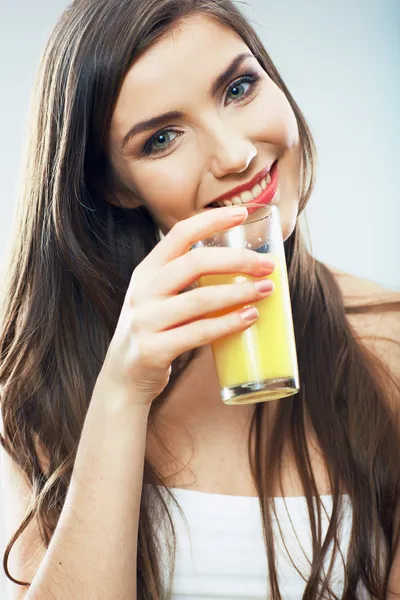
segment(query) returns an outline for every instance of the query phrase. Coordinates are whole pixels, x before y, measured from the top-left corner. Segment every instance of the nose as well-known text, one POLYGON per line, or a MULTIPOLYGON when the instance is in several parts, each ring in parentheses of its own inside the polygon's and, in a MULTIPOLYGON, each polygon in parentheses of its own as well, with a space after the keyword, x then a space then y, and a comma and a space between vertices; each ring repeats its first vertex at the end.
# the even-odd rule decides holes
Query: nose
POLYGON ((212 137, 210 141, 211 149, 211 160, 210 169, 215 178, 221 178, 228 174, 241 172, 246 170, 252 160, 257 154, 257 150, 253 143, 242 134, 233 131, 227 127, 218 126, 218 129, 213 128, 212 137))

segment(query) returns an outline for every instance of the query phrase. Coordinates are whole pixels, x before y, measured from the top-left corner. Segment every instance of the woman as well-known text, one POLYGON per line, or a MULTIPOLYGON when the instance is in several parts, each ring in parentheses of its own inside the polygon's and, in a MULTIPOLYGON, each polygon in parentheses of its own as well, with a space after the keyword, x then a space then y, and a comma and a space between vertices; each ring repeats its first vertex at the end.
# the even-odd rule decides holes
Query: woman
POLYGON ((19 222, 5 286, 1 336, 1 368, 4 476, 11 537, 3 561, 14 599, 150 599, 174 597, 395 599, 400 591, 399 510, 400 491, 399 386, 396 370, 399 335, 399 295, 334 270, 309 256, 296 223, 308 200, 314 183, 314 144, 305 120, 254 31, 230 0, 79 0, 64 12, 46 49, 37 82, 24 192, 19 205, 19 222), (192 290, 191 285, 205 272, 272 273, 273 264, 260 265, 250 251, 187 252, 193 242, 244 221, 247 212, 239 207, 209 208, 209 204, 277 162, 280 186, 273 202, 280 207, 289 275, 301 381, 301 392, 290 398, 233 408, 222 404, 209 343, 228 332, 243 331, 252 324, 237 311, 215 319, 206 317, 214 309, 257 302, 262 296, 250 283, 192 290), (174 499, 183 509, 191 536, 194 566, 185 550, 187 542, 174 499), (296 539, 309 549, 305 555, 290 551, 296 539))

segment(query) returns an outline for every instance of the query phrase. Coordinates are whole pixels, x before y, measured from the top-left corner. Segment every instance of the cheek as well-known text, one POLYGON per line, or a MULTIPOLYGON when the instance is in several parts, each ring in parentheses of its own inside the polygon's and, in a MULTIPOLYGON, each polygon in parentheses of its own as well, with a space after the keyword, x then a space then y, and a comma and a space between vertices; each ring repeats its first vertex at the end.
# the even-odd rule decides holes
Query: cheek
POLYGON ((260 135, 260 140, 275 145, 279 162, 279 184, 277 196, 275 203, 279 206, 281 219, 283 237, 285 241, 291 235, 296 224, 300 192, 299 186, 300 182, 301 157, 299 132, 296 117, 285 95, 272 81, 264 99, 265 107, 264 111, 265 117, 260 135))
POLYGON ((161 208, 163 212, 180 213, 178 212, 187 213, 187 205, 194 200, 196 188, 196 179, 193 168, 182 168, 182 161, 175 161, 175 156, 172 154, 163 158, 148 161, 148 164, 138 164, 136 168, 132 168, 131 175, 131 179, 135 181, 135 185, 137 192, 151 211, 156 211, 161 208), (180 164, 173 164, 177 162, 180 164))
POLYGON ((253 120, 256 131, 257 138, 261 141, 268 142, 280 148, 281 152, 294 148, 299 144, 299 133, 296 118, 292 109, 284 93, 271 81, 265 88, 262 94, 258 97, 254 107, 253 116, 253 120))

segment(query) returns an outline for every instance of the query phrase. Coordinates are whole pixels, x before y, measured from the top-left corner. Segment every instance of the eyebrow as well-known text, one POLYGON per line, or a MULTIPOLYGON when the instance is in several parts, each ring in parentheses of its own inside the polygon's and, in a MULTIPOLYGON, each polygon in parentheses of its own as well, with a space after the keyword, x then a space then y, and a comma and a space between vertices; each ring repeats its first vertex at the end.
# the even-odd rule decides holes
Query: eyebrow
MULTIPOLYGON (((122 141, 121 150, 131 138, 136 135, 145 131, 164 125, 165 122, 173 120, 181 119, 185 117, 185 113, 178 111, 170 111, 139 122, 132 126, 125 135, 122 141)), ((213 81, 209 91, 210 97, 214 98, 221 87, 231 79, 242 62, 247 58, 256 58, 251 52, 245 52, 247 53, 242 53, 235 57, 224 71, 213 81)))

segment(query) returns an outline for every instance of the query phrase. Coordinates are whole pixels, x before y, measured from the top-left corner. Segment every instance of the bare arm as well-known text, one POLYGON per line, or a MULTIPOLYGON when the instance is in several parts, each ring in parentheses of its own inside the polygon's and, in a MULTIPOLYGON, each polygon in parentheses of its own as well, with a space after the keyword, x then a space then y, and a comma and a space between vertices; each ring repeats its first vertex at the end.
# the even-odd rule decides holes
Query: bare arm
MULTIPOLYGON (((149 407, 139 405, 119 397, 110 398, 106 388, 98 386, 94 393, 84 424, 69 488, 60 518, 46 553, 40 552, 41 561, 28 590, 13 584, 12 598, 23 598, 27 600, 115 600, 136 599, 136 569, 139 511, 142 488, 144 456, 149 407)), ((30 570, 25 567, 26 551, 32 553, 32 547, 25 549, 23 543, 19 548, 21 555, 15 572, 15 562, 11 566, 12 574, 18 578, 22 574, 19 567, 23 567, 24 575, 30 570)))
POLYGON ((123 600, 136 598, 136 567, 139 512, 142 487, 148 409, 128 402, 117 403, 108 398, 101 398, 101 394, 92 400, 84 425, 70 484, 60 519, 47 552, 27 595, 25 600, 72 600, 81 599, 123 600))

